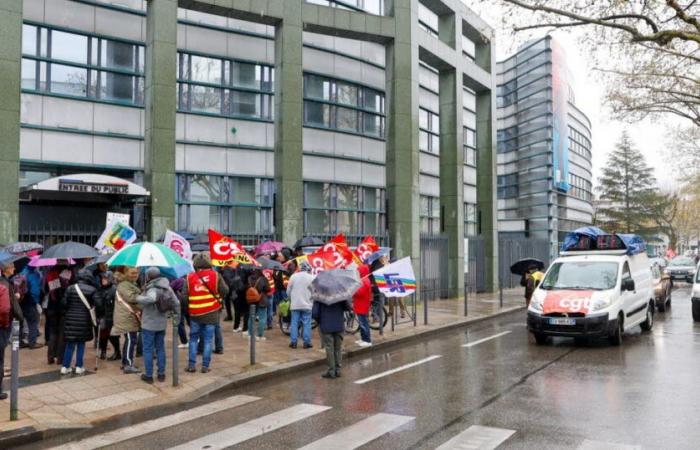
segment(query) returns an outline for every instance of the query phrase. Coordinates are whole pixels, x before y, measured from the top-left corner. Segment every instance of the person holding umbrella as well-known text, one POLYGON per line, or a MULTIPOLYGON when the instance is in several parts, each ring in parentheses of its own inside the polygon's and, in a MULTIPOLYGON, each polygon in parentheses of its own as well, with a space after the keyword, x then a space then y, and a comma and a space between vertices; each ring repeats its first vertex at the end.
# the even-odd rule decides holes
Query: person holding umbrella
POLYGON ((127 267, 123 272, 117 271, 115 274, 115 280, 117 283, 116 299, 114 309, 113 322, 113 326, 110 332, 110 336, 122 336, 124 340, 122 351, 122 369, 125 374, 134 374, 141 372, 134 364, 134 358, 137 342, 137 334, 140 329, 141 309, 136 299, 140 295, 141 291, 137 284, 139 276, 139 270, 135 267, 127 267))
POLYGON ((100 322, 98 347, 100 351, 99 358, 103 360, 115 361, 121 359, 120 339, 119 336, 112 336, 111 331, 113 324, 116 290, 116 286, 114 282, 114 275, 111 271, 107 271, 100 274, 98 286, 94 298, 97 316, 100 322), (114 350, 111 356, 107 358, 106 353, 108 340, 111 343, 114 350))
POLYGON ((510 269, 513 274, 521 276, 520 284, 525 288, 524 296, 526 301, 526 306, 529 306, 534 291, 544 275, 542 271, 544 268, 544 263, 537 259, 531 258, 527 258, 518 261, 512 265, 510 269))
POLYGON ((60 372, 62 376, 69 374, 74 351, 76 352, 75 375, 81 375, 85 372, 83 360, 86 342, 92 341, 93 337, 94 317, 91 313, 94 304, 93 297, 96 290, 92 272, 83 268, 78 274, 77 282, 67 289, 61 301, 61 307, 64 317, 64 337, 66 344, 60 372))
POLYGON ((44 310, 46 321, 45 334, 47 342, 47 360, 48 364, 61 364, 65 349, 63 333, 64 323, 63 325, 64 318, 60 307, 60 303, 67 288, 74 280, 73 273, 66 259, 58 259, 55 264, 47 273, 45 277, 45 291, 48 292, 44 310))
POLYGON ((356 271, 337 269, 322 272, 312 281, 310 287, 313 302, 312 317, 319 324, 323 346, 326 350, 326 357, 328 369, 321 377, 328 379, 332 379, 341 377, 340 369, 342 358, 342 344, 345 328, 344 317, 345 311, 350 311, 352 307, 350 302, 354 294, 360 286, 356 271))
POLYGON ((22 311, 18 302, 18 297, 15 293, 13 283, 8 280, 14 274, 15 268, 13 259, 11 258, 0 262, 0 268, 1 272, 0 281, 0 400, 7 399, 7 394, 2 392, 2 381, 4 374, 4 363, 5 347, 9 344, 13 317, 21 322, 23 319, 22 311))

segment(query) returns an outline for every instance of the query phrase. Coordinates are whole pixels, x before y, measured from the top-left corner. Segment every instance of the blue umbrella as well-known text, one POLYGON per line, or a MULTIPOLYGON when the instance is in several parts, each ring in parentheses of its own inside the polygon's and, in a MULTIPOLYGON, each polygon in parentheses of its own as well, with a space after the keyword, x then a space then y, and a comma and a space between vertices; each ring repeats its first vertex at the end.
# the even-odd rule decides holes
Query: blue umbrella
POLYGON ((0 264, 13 263, 17 272, 21 271, 29 262, 30 258, 26 256, 16 255, 3 251, 0 254, 0 264))
POLYGON ((391 250, 391 248, 387 247, 382 247, 377 251, 368 256, 365 260, 365 264, 370 265, 375 261, 384 256, 389 254, 391 250))
POLYGON ((320 272, 311 283, 309 289, 311 292, 311 300, 318 301, 327 305, 330 305, 344 301, 349 301, 361 285, 358 272, 354 270, 335 269, 320 272))

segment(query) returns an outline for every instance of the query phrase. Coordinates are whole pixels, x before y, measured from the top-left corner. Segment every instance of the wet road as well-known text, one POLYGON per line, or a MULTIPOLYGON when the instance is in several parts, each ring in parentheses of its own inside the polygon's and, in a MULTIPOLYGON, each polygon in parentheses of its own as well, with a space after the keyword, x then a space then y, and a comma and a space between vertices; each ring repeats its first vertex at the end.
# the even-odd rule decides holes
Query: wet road
POLYGON ((345 361, 341 380, 321 380, 319 369, 221 394, 174 415, 166 415, 149 423, 128 426, 74 444, 82 448, 100 447, 137 449, 182 448, 208 449, 233 447, 257 449, 306 448, 330 449, 339 448, 393 449, 474 448, 581 449, 605 448, 696 449, 700 447, 700 357, 700 326, 692 323, 688 286, 683 285, 673 293, 673 306, 665 313, 657 313, 653 332, 643 334, 639 328, 627 333, 622 347, 610 347, 605 343, 576 346, 571 339, 556 339, 549 346, 536 346, 524 327, 525 312, 519 312, 415 344, 345 361))

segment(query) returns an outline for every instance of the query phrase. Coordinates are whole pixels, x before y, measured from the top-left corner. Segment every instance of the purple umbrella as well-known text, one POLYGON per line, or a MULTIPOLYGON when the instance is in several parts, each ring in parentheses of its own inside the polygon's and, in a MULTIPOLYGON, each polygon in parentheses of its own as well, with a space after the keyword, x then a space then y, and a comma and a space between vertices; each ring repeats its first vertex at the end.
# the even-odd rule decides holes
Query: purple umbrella
POLYGON ((281 251, 281 250, 287 246, 284 243, 275 241, 265 241, 257 246, 254 250, 254 254, 256 255, 269 254, 281 251))

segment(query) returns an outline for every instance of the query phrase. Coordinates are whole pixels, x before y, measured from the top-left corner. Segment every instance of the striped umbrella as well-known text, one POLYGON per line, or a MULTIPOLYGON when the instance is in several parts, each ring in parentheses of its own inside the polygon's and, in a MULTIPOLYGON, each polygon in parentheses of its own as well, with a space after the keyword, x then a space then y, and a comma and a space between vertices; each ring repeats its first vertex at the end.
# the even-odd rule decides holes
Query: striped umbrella
POLYGON ((145 242, 128 245, 113 255, 107 262, 108 266, 148 267, 153 266, 163 268, 170 268, 175 269, 190 266, 188 262, 171 249, 161 244, 145 242))

